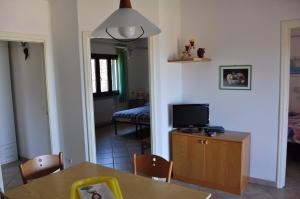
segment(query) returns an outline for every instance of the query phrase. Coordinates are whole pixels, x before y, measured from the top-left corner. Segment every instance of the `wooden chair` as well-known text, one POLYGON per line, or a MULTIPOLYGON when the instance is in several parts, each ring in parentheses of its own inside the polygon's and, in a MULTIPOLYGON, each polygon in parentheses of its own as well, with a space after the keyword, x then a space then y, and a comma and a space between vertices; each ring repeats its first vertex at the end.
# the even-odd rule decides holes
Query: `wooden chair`
POLYGON ((27 161, 19 166, 23 183, 26 184, 31 180, 45 176, 54 172, 58 170, 63 170, 64 168, 63 160, 63 156, 61 152, 57 155, 43 155, 27 161))
POLYGON ((133 154, 133 165, 134 171, 132 172, 136 175, 139 173, 143 175, 145 175, 151 177, 166 178, 166 182, 170 183, 171 175, 172 171, 173 163, 172 161, 168 161, 163 158, 159 156, 153 155, 139 155, 133 154))

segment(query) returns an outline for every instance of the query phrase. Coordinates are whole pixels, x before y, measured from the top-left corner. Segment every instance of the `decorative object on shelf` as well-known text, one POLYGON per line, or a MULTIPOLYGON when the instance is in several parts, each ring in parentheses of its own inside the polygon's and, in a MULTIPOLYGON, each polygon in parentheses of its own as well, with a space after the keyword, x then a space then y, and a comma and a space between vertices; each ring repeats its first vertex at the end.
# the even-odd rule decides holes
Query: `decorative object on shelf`
POLYGON ((226 66, 220 66, 220 71, 219 88, 225 90, 251 90, 251 88, 252 70, 251 72, 252 66, 250 65, 230 65, 226 66))
POLYGON ((290 73, 293 74, 300 74, 300 57, 293 57, 292 59, 291 57, 290 64, 290 73))
POLYGON ((110 38, 114 39, 118 41, 123 41, 127 42, 134 41, 140 38, 146 38, 160 33, 162 31, 142 15, 138 12, 132 8, 130 0, 120 0, 120 5, 118 10, 117 10, 101 24, 92 32, 93 37, 100 38, 110 38))
POLYGON ((205 53, 205 48, 199 48, 198 47, 197 54, 199 58, 203 58, 205 53))
POLYGON ((183 61, 185 59, 192 58, 192 54, 193 52, 191 51, 195 49, 195 41, 194 39, 190 39, 188 43, 186 45, 185 43, 184 50, 182 53, 182 57, 183 61))
POLYGON ((29 52, 28 43, 26 42, 21 42, 21 45, 23 49, 23 52, 25 56, 25 60, 27 60, 29 56, 29 52))
POLYGON ((172 58, 167 61, 170 63, 184 63, 201 62, 209 62, 212 60, 204 57, 205 49, 206 48, 199 48, 196 53, 194 51, 196 48, 196 43, 194 39, 190 39, 184 46, 184 50, 182 51, 181 55, 176 58, 172 58), (194 57, 197 56, 198 54, 198 57, 194 57))

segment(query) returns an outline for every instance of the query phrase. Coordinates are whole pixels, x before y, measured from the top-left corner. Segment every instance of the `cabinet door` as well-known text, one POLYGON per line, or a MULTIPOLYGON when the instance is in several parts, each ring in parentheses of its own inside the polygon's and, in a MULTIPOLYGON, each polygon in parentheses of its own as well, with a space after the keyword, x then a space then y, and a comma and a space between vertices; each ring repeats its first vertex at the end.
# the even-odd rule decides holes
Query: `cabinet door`
POLYGON ((204 149, 205 145, 201 144, 201 139, 194 137, 178 135, 173 135, 173 154, 174 166, 173 171, 175 179, 176 178, 180 178, 184 180, 190 180, 191 182, 195 182, 195 183, 201 180, 204 176, 204 149))
POLYGON ((230 188, 235 189, 240 187, 241 165, 241 143, 236 142, 232 142, 213 140, 208 140, 207 144, 205 144, 205 176, 204 178, 206 182, 212 185, 216 185, 220 187, 226 187, 230 188))

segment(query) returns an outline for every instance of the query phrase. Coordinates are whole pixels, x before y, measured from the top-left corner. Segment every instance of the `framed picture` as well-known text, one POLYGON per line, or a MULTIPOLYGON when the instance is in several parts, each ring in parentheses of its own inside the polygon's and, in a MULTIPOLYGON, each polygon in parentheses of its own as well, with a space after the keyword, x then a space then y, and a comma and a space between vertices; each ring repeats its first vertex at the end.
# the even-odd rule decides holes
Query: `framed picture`
POLYGON ((220 66, 220 71, 219 88, 225 90, 251 90, 252 66, 250 65, 230 65, 226 66, 220 66))

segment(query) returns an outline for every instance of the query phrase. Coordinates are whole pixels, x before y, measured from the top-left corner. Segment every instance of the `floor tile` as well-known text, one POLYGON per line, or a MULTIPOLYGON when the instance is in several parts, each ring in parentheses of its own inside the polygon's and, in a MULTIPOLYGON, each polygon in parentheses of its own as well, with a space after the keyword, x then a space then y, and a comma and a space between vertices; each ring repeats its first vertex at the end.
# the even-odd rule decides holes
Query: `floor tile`
POLYGON ((113 157, 115 158, 124 157, 129 157, 129 155, 130 155, 128 151, 125 151, 121 152, 117 152, 113 153, 113 157))
POLYGON ((113 158, 100 158, 96 161, 100 164, 105 164, 103 165, 109 164, 113 164, 114 162, 113 158))
POLYGON ((98 153, 97 156, 98 159, 104 159, 109 158, 113 158, 113 153, 98 153))
POLYGON ((130 158, 129 157, 129 156, 125 157, 114 158, 114 163, 117 164, 122 164, 128 166, 126 165, 131 165, 132 162, 130 158))

